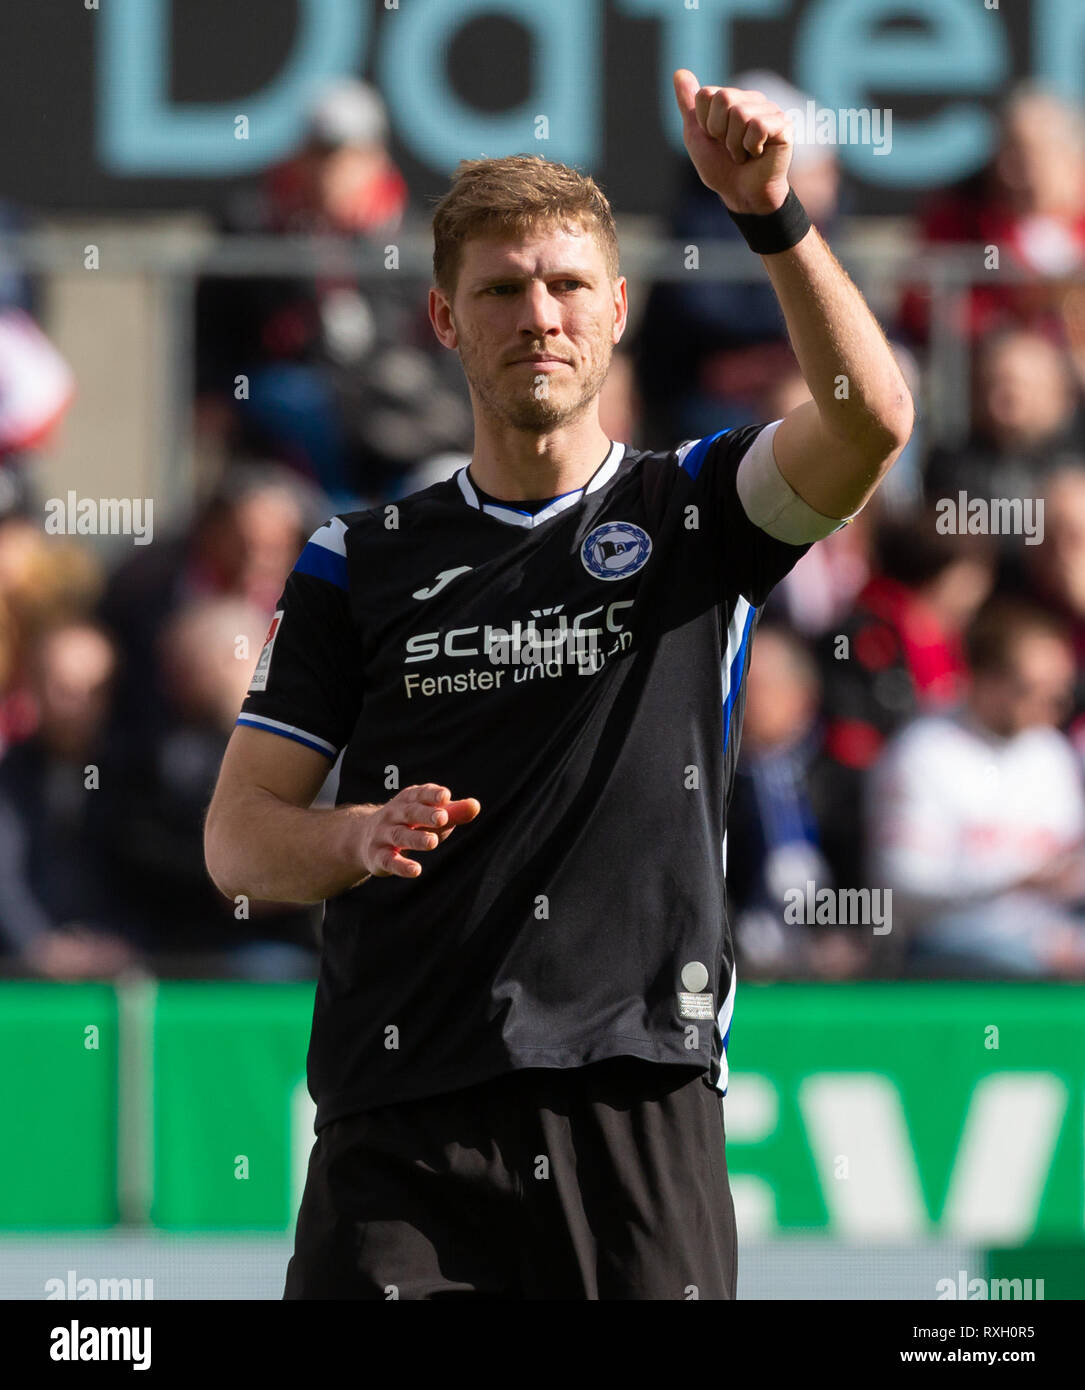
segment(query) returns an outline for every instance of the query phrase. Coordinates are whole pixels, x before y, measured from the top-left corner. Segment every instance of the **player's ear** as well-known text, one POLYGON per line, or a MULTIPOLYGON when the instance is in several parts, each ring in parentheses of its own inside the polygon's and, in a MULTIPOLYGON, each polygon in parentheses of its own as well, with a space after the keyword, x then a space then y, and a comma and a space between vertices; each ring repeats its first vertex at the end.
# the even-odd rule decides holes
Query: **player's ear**
POLYGON ((628 316, 627 282, 625 276, 619 276, 614 285, 615 321, 611 339, 616 346, 625 332, 628 316))
POLYGON ((429 317, 435 333, 442 345, 454 349, 457 345, 457 337, 455 325, 452 319, 451 301, 445 292, 435 286, 430 289, 428 304, 429 317))

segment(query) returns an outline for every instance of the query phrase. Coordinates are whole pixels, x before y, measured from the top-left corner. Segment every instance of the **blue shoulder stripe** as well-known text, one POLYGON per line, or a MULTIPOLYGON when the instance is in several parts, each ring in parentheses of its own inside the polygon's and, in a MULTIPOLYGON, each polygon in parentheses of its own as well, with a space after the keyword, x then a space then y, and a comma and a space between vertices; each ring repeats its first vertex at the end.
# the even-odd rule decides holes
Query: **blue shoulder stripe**
POLYGON ((295 565, 295 572, 307 574, 328 581, 345 591, 349 591, 346 557, 310 541, 304 548, 295 565))
POLYGON ((693 478, 697 477, 702 466, 709 447, 717 440, 732 431, 729 429, 724 429, 712 435, 701 439, 693 446, 681 461, 680 467, 693 478))

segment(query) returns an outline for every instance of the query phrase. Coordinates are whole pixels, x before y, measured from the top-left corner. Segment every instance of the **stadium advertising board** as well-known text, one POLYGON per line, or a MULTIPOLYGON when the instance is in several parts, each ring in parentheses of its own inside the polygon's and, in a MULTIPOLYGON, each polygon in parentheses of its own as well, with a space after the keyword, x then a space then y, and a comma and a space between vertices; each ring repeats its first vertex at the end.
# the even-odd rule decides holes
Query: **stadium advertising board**
POLYGON ((5 14, 5 49, 13 58, 1 102, 19 139, 0 152, 0 187, 6 196, 48 208, 213 206, 235 182, 283 156, 298 139, 310 91, 347 74, 375 82, 388 106, 394 149, 416 197, 434 191, 461 157, 529 150, 588 167, 602 179, 617 207, 634 212, 666 212, 683 156, 680 127, 673 117, 672 70, 691 65, 703 82, 721 82, 742 70, 771 68, 789 78, 833 113, 892 112, 892 159, 873 140, 849 140, 840 148, 844 166, 856 178, 860 209, 909 209, 916 190, 953 181, 979 168, 991 150, 996 105, 1014 80, 1033 75, 1080 99, 1085 95, 1085 9, 1078 0, 645 0, 427 0, 423 5, 381 0, 261 0, 258 22, 246 0, 84 0, 37 0, 5 14), (49 75, 64 71, 69 99, 61 113, 48 108, 49 75))
MULTIPOLYGON (((868 1242, 953 1238, 978 1244, 1013 1246, 1029 1240, 1080 1242, 1085 1236, 1085 1018, 1073 986, 859 984, 741 986, 730 1047, 731 1079, 725 1107, 729 1165, 740 1230, 750 1240, 804 1232, 868 1242)), ((313 988, 300 985, 163 984, 140 1024, 107 987, 14 985, 0 987, 0 1025, 19 1064, 5 1071, 3 1105, 12 1137, 0 1156, 0 1228, 68 1229, 113 1225, 118 1219, 118 1183, 131 1190, 132 1125, 145 1125, 146 1217, 170 1230, 287 1230, 293 1221, 312 1138, 313 1109, 303 1079, 313 988), (153 1081, 144 1115, 126 1089, 143 1066, 153 1081)))

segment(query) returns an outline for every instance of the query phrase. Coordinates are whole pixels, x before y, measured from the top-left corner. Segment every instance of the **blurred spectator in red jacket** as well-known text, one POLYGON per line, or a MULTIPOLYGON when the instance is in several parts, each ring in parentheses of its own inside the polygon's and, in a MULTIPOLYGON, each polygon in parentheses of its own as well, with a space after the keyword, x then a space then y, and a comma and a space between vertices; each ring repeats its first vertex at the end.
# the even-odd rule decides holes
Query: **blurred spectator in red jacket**
POLYGON ((932 510, 916 518, 882 519, 875 534, 876 571, 857 598, 852 614, 820 643, 826 724, 825 745, 828 755, 848 767, 865 768, 875 760, 887 738, 918 713, 945 708, 962 698, 964 665, 961 635, 992 589, 995 572, 994 553, 988 536, 939 533, 932 510))
POLYGON ((407 294, 400 276, 383 268, 386 245, 399 234, 408 206, 407 186, 388 150, 388 120, 380 96, 370 84, 347 79, 324 90, 312 106, 302 148, 268 173, 259 191, 233 199, 221 228, 226 232, 308 237, 307 261, 298 274, 204 278, 198 286, 196 310, 197 432, 212 447, 274 454, 320 484, 340 511, 394 490, 402 473, 435 453, 471 446, 472 429, 466 391, 455 357, 442 351, 433 336, 423 295, 407 294), (382 255, 382 269, 363 279, 354 268, 352 241, 370 241, 382 255))
POLYGON ((268 171, 264 181, 262 223, 267 230, 295 234, 333 232, 379 237, 392 235, 402 223, 408 200, 407 183, 387 152, 388 124, 383 102, 373 86, 348 78, 325 89, 310 110, 306 141, 300 150, 268 171))
MULTIPOLYGON (((927 244, 968 243, 997 248, 1000 266, 1024 272, 1025 282, 1017 285, 990 267, 965 299, 965 317, 954 326, 960 334, 974 340, 1006 324, 1029 326, 1063 343, 1067 342, 1067 314, 1075 311, 1080 290, 1067 302, 1070 287, 1063 279, 1085 266, 1085 118, 1080 108, 1034 85, 1023 85, 1011 95, 1003 111, 998 148, 988 168, 932 200, 922 217, 922 237, 927 244)), ((901 312, 901 329, 916 342, 927 341, 931 310, 929 292, 913 288, 906 293, 901 312)), ((1085 383, 1085 354, 1081 379, 1085 383)))
POLYGON ((178 608, 201 598, 236 597, 254 605, 269 619, 287 576, 308 536, 325 517, 325 500, 286 467, 253 463, 232 468, 217 491, 206 500, 187 532, 141 549, 112 574, 99 614, 117 638, 124 659, 117 693, 115 722, 123 738, 149 730, 163 720, 170 699, 155 654, 160 632, 178 608))
POLYGON ((33 229, 33 221, 23 208, 0 197, 0 514, 8 514, 16 494, 21 502, 28 489, 25 468, 32 459, 33 452, 47 442, 72 401, 76 387, 71 368, 40 326, 42 293, 40 282, 8 255, 4 243, 8 234, 25 235, 33 229))

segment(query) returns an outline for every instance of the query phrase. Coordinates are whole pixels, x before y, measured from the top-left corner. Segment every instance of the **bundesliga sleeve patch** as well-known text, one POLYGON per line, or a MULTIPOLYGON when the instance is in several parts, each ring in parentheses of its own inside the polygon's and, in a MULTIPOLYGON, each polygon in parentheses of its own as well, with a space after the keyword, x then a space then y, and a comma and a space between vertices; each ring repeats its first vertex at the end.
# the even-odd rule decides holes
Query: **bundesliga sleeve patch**
POLYGON ((709 980, 709 973, 701 961, 690 961, 683 968, 681 974, 681 983, 685 988, 678 993, 679 1013, 682 1018, 708 1020, 715 1017, 712 992, 703 992, 709 980))
POLYGON ((279 631, 285 610, 278 610, 274 614, 249 687, 249 693, 262 692, 266 690, 271 659, 275 641, 279 631))
POLYGON ((712 993, 703 993, 678 992, 680 1018, 709 1020, 715 1017, 712 993))

